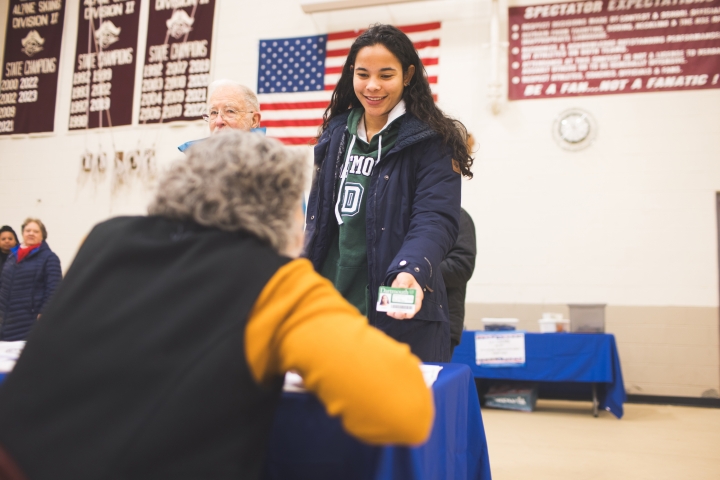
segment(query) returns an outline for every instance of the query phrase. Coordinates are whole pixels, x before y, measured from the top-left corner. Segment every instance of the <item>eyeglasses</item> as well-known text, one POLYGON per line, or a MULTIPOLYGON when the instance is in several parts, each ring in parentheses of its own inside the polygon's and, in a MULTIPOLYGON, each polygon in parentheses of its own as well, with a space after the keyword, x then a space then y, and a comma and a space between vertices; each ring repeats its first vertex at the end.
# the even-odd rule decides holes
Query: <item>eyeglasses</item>
POLYGON ((232 109, 228 109, 224 110, 212 110, 207 114, 202 115, 203 120, 207 122, 211 121, 215 121, 219 114, 224 120, 228 120, 230 121, 234 120, 238 117, 243 114, 249 113, 251 114, 256 112, 250 111, 239 111, 232 109))

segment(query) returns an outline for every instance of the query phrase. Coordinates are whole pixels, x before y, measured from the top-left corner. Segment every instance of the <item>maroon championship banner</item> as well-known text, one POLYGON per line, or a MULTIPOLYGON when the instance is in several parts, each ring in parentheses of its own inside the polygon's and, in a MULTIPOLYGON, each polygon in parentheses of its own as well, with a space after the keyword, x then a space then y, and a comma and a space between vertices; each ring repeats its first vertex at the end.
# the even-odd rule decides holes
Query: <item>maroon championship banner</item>
POLYGON ((72 86, 69 126, 71 130, 110 127, 131 124, 140 6, 140 0, 115 0, 111 2, 99 0, 86 0, 80 4, 75 62, 72 86))
POLYGON ((9 6, 2 74, 0 85, 0 134, 20 134, 53 131, 58 77, 58 64, 62 40, 65 5, 64 0, 40 1, 31 2, 20 0, 10 0, 9 6))
POLYGON ((720 0, 593 0, 589 1, 509 8, 509 100, 590 95, 706 89, 720 87, 720 0))
POLYGON ((147 39, 147 48, 144 62, 139 119, 140 123, 165 123, 179 121, 196 120, 205 113, 207 87, 209 83, 212 34, 215 0, 151 0, 150 5, 147 39))

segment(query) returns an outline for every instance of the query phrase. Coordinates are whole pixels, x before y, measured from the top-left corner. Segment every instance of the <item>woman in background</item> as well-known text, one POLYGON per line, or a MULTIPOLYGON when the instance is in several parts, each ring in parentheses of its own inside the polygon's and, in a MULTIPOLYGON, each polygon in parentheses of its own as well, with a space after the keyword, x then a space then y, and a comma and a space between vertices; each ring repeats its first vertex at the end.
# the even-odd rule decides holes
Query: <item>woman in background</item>
POLYGON ((19 243, 18 237, 12 227, 5 225, 0 228, 0 271, 1 273, 7 259, 10 254, 12 249, 19 243))
POLYGON ((45 305, 57 287, 62 277, 60 261, 56 254, 52 252, 46 242, 47 234, 45 226, 39 219, 29 218, 23 222, 22 228, 23 244, 14 247, 7 259, 0 282, 0 341, 12 341, 25 340, 30 332, 35 322, 40 316, 45 305))
POLYGON ((435 104, 423 66, 411 40, 397 28, 387 25, 376 25, 363 32, 353 43, 323 121, 315 150, 315 175, 308 204, 305 254, 321 274, 330 280, 346 299, 368 317, 370 323, 397 340, 409 344, 413 352, 424 361, 450 361, 450 338, 447 296, 439 266, 457 238, 460 209, 461 175, 471 177, 472 160, 466 145, 466 131, 463 125, 445 115, 435 104), (375 311, 380 285, 415 289, 417 302, 413 311, 405 313, 375 311))

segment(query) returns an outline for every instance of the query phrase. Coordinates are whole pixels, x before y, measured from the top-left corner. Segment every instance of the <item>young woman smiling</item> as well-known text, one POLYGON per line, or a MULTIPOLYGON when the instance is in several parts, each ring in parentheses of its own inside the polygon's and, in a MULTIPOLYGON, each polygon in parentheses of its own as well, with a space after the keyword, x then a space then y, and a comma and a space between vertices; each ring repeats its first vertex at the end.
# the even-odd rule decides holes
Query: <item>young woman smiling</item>
POLYGON ((315 150, 315 175, 308 204, 305 254, 325 277, 378 328, 397 340, 407 343, 423 361, 450 361, 450 344, 447 296, 439 266, 457 237, 460 208, 461 175, 472 177, 470 170, 472 163, 465 141, 466 131, 462 124, 448 117, 435 105, 422 63, 410 39, 397 28, 387 25, 375 25, 360 35, 352 45, 323 121, 315 150), (415 311, 407 313, 382 313, 375 310, 380 285, 416 289, 415 311))

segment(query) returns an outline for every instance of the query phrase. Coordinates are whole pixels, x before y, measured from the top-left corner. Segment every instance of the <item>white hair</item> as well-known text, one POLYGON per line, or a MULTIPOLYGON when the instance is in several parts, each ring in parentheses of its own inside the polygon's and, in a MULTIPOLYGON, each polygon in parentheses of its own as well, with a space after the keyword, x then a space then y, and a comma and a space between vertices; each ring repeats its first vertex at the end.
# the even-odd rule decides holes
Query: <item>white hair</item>
POLYGON ((207 94, 208 102, 216 89, 223 87, 231 87, 240 95, 244 98, 245 104, 254 112, 260 112, 259 102, 255 93, 248 87, 238 82, 227 79, 220 79, 211 83, 208 87, 208 96, 207 94))
POLYGON ((305 183, 305 157, 301 152, 284 147, 280 142, 255 133, 233 130, 211 137, 194 145, 188 150, 185 158, 174 163, 159 182, 157 193, 148 208, 148 214, 181 220, 189 220, 202 225, 228 231, 244 230, 253 234, 279 251, 284 251, 290 244, 295 212, 300 205, 305 183))

